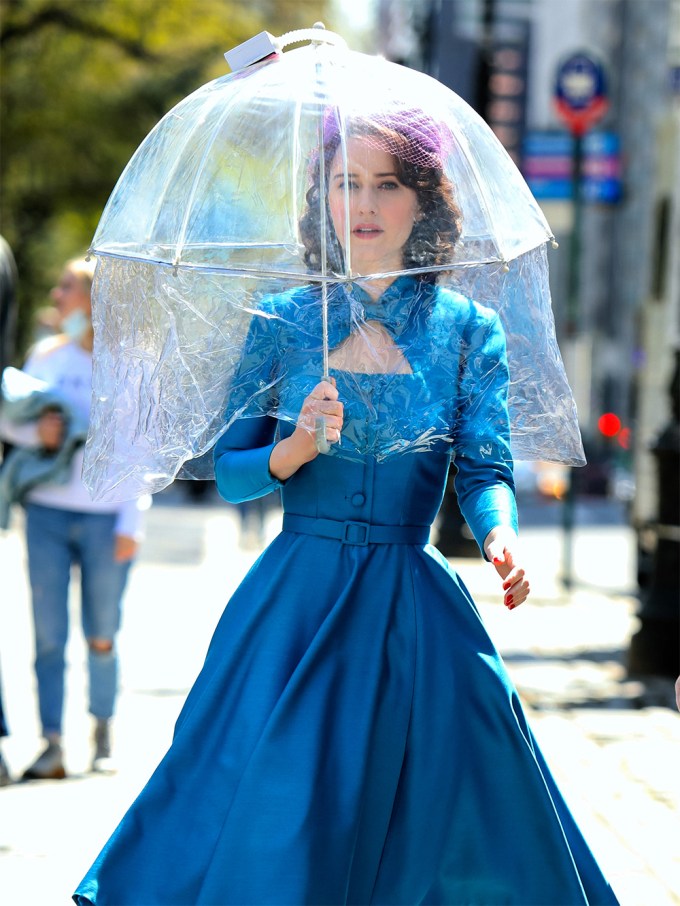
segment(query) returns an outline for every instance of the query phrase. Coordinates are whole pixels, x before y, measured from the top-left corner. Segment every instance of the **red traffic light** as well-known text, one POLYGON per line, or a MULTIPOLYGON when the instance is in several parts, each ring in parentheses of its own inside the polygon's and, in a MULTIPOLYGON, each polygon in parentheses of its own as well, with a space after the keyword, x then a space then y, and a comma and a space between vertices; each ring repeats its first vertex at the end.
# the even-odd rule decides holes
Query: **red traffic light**
POLYGON ((618 435, 622 427, 620 418, 613 413, 603 413, 598 420, 598 428, 602 435, 606 437, 612 438, 618 435))

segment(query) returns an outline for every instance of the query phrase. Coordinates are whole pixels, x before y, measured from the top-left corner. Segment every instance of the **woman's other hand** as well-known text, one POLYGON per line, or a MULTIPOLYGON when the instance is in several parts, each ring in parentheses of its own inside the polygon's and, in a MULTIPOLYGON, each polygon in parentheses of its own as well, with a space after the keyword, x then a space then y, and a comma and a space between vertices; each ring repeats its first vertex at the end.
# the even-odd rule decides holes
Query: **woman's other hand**
POLYGON ((39 440, 42 447, 46 450, 51 452, 59 449, 63 441, 65 428, 63 416, 59 412, 52 410, 47 410, 37 419, 37 431, 39 440))
POLYGON ((304 401, 300 412, 295 430, 291 436, 284 439, 277 444, 272 452, 269 465, 271 474, 280 480, 286 480, 304 464, 313 460, 320 454, 316 442, 316 434, 319 421, 324 422, 327 441, 332 444, 340 440, 343 423, 344 405, 339 400, 335 380, 320 381, 304 401))
POLYGON ((520 561, 519 542, 516 534, 509 526, 499 526, 490 531, 484 543, 484 548, 486 555, 503 581, 504 604, 510 611, 526 600, 530 592, 530 585, 520 561))

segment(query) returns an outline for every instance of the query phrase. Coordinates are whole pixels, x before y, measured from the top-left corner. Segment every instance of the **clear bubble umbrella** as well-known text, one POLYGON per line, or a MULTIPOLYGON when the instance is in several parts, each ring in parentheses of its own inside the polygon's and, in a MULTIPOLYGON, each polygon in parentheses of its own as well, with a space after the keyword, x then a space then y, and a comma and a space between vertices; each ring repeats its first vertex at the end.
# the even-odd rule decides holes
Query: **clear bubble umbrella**
POLYGON ((320 447, 329 455, 379 459, 454 445, 454 396, 474 392, 498 363, 462 326, 471 302, 497 313, 507 350, 509 412, 513 453, 518 458, 583 463, 583 454, 574 405, 556 341, 549 293, 546 244, 554 237, 523 179, 489 127, 460 97, 428 76, 372 56, 351 52, 337 35, 315 28, 273 39, 265 33, 235 51, 237 70, 202 87, 175 106, 143 141, 121 176, 102 215, 90 252, 98 258, 93 297, 95 335, 92 418, 85 459, 85 481, 95 497, 116 500, 162 489, 176 477, 211 477, 210 448, 235 418, 269 415, 295 424, 304 397, 322 377, 342 377, 347 409, 341 444, 320 447), (401 259, 362 252, 380 233, 369 220, 354 233, 352 210, 357 147, 388 154, 419 200, 401 259), (391 320, 376 302, 383 287, 391 287, 391 320), (462 360, 477 378, 466 391, 461 385, 462 360))

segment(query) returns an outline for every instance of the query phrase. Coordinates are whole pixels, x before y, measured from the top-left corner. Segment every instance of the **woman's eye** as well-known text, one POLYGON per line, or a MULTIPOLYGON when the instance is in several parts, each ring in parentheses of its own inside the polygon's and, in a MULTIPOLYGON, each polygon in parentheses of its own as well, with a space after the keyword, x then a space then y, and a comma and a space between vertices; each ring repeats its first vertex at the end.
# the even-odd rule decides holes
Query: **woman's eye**
POLYGON ((393 190, 399 188, 399 183, 393 180, 389 180, 380 184, 379 188, 387 190, 393 190))

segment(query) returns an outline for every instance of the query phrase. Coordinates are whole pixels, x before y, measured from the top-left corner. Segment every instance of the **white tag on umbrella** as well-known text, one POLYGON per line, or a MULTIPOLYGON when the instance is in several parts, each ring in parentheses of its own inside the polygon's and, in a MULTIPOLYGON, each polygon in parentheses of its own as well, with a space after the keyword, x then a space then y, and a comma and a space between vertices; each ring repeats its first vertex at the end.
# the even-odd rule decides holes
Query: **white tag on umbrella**
POLYGON ((263 31, 245 42, 228 51, 224 55, 229 65, 234 72, 260 61, 273 54, 277 53, 279 48, 276 43, 276 39, 268 31, 263 31))

